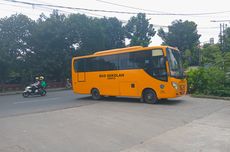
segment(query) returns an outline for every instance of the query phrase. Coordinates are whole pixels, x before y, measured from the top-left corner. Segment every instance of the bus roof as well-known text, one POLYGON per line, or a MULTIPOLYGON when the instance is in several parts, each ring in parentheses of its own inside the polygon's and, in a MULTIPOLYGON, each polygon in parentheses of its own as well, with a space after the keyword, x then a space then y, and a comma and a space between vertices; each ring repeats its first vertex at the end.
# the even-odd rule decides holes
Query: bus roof
POLYGON ((107 54, 110 53, 108 54, 113 53, 118 53, 119 51, 119 53, 130 50, 135 49, 140 49, 144 47, 141 46, 135 46, 131 47, 121 48, 108 50, 96 52, 95 51, 94 55, 100 55, 107 54))
POLYGON ((93 54, 84 56, 74 57, 74 59, 86 58, 90 57, 101 56, 114 54, 118 54, 128 52, 132 52, 137 51, 141 49, 142 50, 146 50, 160 48, 169 48, 173 49, 178 50, 177 48, 169 46, 152 46, 148 47, 136 46, 131 46, 133 47, 120 48, 108 50, 100 51, 96 52, 93 54))

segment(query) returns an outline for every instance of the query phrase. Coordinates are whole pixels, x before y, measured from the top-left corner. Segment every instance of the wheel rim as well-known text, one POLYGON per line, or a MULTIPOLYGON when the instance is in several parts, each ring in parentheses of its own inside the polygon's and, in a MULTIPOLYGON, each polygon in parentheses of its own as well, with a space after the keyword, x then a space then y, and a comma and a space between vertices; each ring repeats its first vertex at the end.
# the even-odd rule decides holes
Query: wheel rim
POLYGON ((45 92, 42 92, 42 96, 46 95, 45 94, 45 92))
POLYGON ((146 91, 146 93, 144 95, 144 101, 148 103, 156 103, 156 97, 154 93, 151 91, 150 90, 146 91))
POLYGON ((145 96, 145 100, 148 102, 152 102, 154 98, 154 95, 152 93, 148 92, 145 96))
POLYGON ((96 90, 93 92, 93 96, 97 98, 99 95, 99 94, 96 90))
POLYGON ((98 100, 96 99, 100 99, 100 94, 98 90, 97 89, 93 89, 92 92, 92 98, 98 100))
POLYGON ((46 95, 46 91, 44 90, 41 91, 41 96, 45 96, 46 95))
POLYGON ((23 95, 24 97, 28 97, 29 95, 29 93, 28 92, 24 92, 23 95))
POLYGON ((92 98, 95 100, 99 100, 101 97, 100 93, 98 89, 93 89, 91 95, 92 93, 92 98))

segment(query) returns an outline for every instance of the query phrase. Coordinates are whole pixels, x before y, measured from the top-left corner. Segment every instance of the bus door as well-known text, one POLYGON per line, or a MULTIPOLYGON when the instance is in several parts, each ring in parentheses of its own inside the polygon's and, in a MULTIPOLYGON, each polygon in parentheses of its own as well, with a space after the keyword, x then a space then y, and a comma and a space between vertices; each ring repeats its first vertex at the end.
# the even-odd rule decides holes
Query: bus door
POLYGON ((86 78, 85 73, 86 72, 78 72, 77 74, 77 78, 78 82, 85 82, 85 76, 86 78))
POLYGON ((78 67, 76 67, 77 71, 77 81, 80 82, 85 82, 86 78, 86 73, 85 75, 86 68, 85 63, 85 59, 79 59, 77 62, 76 66, 78 67))

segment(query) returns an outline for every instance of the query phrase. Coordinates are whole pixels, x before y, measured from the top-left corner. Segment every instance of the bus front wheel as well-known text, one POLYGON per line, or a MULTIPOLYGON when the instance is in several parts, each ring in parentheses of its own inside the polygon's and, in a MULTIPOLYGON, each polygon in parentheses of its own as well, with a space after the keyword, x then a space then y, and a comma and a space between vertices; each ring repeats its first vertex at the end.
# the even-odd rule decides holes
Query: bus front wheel
POLYGON ((158 101, 156 94, 153 90, 149 89, 146 89, 143 93, 142 97, 144 102, 151 104, 156 104, 158 101))
POLYGON ((98 89, 95 88, 91 90, 91 94, 93 99, 96 100, 102 99, 101 98, 101 97, 100 93, 98 89))

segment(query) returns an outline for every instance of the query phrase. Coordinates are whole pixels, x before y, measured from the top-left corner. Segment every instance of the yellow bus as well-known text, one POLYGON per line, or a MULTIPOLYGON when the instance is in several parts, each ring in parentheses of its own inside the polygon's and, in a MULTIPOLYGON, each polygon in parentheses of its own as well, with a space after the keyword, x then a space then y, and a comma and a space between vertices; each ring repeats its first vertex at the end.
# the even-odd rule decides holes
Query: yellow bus
POLYGON ((186 94, 187 86, 187 82, 185 78, 182 66, 182 61, 180 51, 176 48, 168 46, 155 46, 149 47, 136 46, 132 47, 122 48, 97 52, 91 55, 76 57, 72 58, 72 83, 74 92, 80 94, 91 94, 93 99, 99 99, 103 96, 123 96, 139 98, 143 101, 149 103, 157 103, 161 99, 173 98, 184 95, 186 94))

